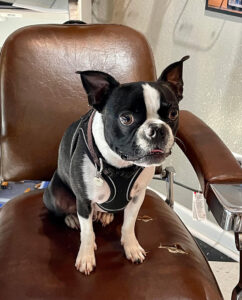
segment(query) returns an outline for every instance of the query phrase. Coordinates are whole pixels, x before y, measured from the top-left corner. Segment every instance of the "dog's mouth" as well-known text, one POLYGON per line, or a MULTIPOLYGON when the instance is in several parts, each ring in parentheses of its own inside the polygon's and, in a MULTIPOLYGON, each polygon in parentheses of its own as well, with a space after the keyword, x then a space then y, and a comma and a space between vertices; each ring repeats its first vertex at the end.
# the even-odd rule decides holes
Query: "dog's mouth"
POLYGON ((152 150, 151 150, 149 154, 148 152, 148 156, 158 155, 162 155, 166 153, 165 152, 163 149, 156 148, 152 150))
POLYGON ((157 148, 153 149, 141 157, 137 158, 139 159, 133 161, 133 163, 142 166, 149 166, 153 165, 154 166, 158 166, 171 154, 171 150, 167 152, 168 151, 166 151, 162 149, 157 148))
POLYGON ((152 160, 157 161, 164 160, 165 158, 171 154, 171 150, 168 152, 160 148, 155 148, 144 154, 143 155, 139 155, 135 156, 126 155, 120 152, 121 153, 119 153, 122 159, 132 161, 134 162, 139 161, 144 161, 148 160, 154 161, 152 160))
POLYGON ((141 158, 141 159, 145 159, 153 161, 165 160, 164 159, 171 154, 171 150, 167 152, 165 150, 158 148, 154 148, 156 149, 153 149, 142 157, 141 158))

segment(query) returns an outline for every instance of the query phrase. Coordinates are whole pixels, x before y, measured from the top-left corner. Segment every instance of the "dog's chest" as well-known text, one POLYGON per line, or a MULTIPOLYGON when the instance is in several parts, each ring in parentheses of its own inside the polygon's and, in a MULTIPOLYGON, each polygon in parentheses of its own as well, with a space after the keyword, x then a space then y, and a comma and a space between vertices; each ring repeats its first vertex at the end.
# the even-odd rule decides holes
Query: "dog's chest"
MULTIPOLYGON (((98 205, 98 204, 102 204, 108 201, 110 201, 110 197, 111 193, 109 184, 104 180, 101 185, 97 184, 95 178, 96 174, 96 170, 89 158, 85 154, 83 162, 83 177, 85 185, 86 185, 87 195, 90 200, 98 205)), ((129 194, 122 196, 128 198, 130 197, 131 199, 137 197, 142 190, 146 188, 149 182, 153 175, 154 171, 154 167, 150 167, 143 170, 138 171, 134 181, 132 183, 132 187, 129 191, 128 186, 125 187, 129 194)), ((121 190, 116 190, 116 193, 119 194, 121 190)), ((129 186, 131 183, 129 180, 127 183, 129 186)))

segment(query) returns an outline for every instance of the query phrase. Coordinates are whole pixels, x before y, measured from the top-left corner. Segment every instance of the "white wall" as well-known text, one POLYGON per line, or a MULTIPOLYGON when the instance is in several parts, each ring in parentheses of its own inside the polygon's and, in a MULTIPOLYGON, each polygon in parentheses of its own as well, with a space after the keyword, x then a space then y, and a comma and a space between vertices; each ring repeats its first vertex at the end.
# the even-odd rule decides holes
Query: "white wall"
POLYGON ((12 9, 0 9, 0 51, 3 44, 9 35, 18 29, 25 26, 37 24, 61 24, 69 20, 69 16, 68 12, 60 13, 54 13, 48 12, 44 13, 35 11, 28 10, 12 9))
MULTIPOLYGON (((220 136, 231 151, 242 154, 242 73, 242 27, 240 18, 213 13, 205 13, 205 0, 105 0, 95 0, 93 4, 93 23, 114 23, 127 25, 141 31, 147 38, 153 50, 158 74, 169 64, 188 54, 192 57, 184 63, 184 98, 181 103, 181 108, 190 110, 205 121, 220 136)), ((189 163, 179 149, 175 146, 172 157, 168 160, 175 166, 177 172, 176 179, 190 186, 198 188, 198 182, 194 172, 189 163)), ((191 207, 192 192, 176 187, 176 200, 187 207, 191 207)), ((152 187, 164 192, 164 188, 157 181, 152 183, 152 187)))

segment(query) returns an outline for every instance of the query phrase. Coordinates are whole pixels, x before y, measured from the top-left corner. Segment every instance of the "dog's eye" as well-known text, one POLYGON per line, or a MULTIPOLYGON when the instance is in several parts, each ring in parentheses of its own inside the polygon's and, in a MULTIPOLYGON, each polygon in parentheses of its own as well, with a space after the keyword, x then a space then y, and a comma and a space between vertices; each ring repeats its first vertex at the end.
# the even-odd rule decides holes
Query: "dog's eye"
POLYGON ((120 122, 124 125, 128 126, 130 125, 134 122, 134 118, 132 114, 130 113, 123 113, 119 116, 120 122))
POLYGON ((176 120, 178 116, 178 110, 174 109, 173 109, 169 112, 169 119, 172 120, 176 120))

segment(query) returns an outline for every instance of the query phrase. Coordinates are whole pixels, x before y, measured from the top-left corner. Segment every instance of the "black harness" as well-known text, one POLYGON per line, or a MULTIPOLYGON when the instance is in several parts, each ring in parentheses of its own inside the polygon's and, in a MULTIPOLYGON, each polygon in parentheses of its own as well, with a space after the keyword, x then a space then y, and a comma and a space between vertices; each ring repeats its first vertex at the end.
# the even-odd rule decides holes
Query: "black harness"
POLYGON ((131 199, 130 194, 132 188, 136 180, 144 168, 134 165, 130 167, 124 168, 119 169, 112 166, 107 163, 99 151, 96 145, 91 132, 92 122, 95 112, 95 110, 91 110, 81 118, 79 127, 80 131, 80 138, 82 139, 85 151, 91 161, 95 167, 97 171, 97 181, 100 180, 100 181, 105 180, 109 186, 110 190, 110 196, 108 200, 103 203, 96 203, 99 207, 105 211, 112 213, 124 210, 127 205, 131 199))

